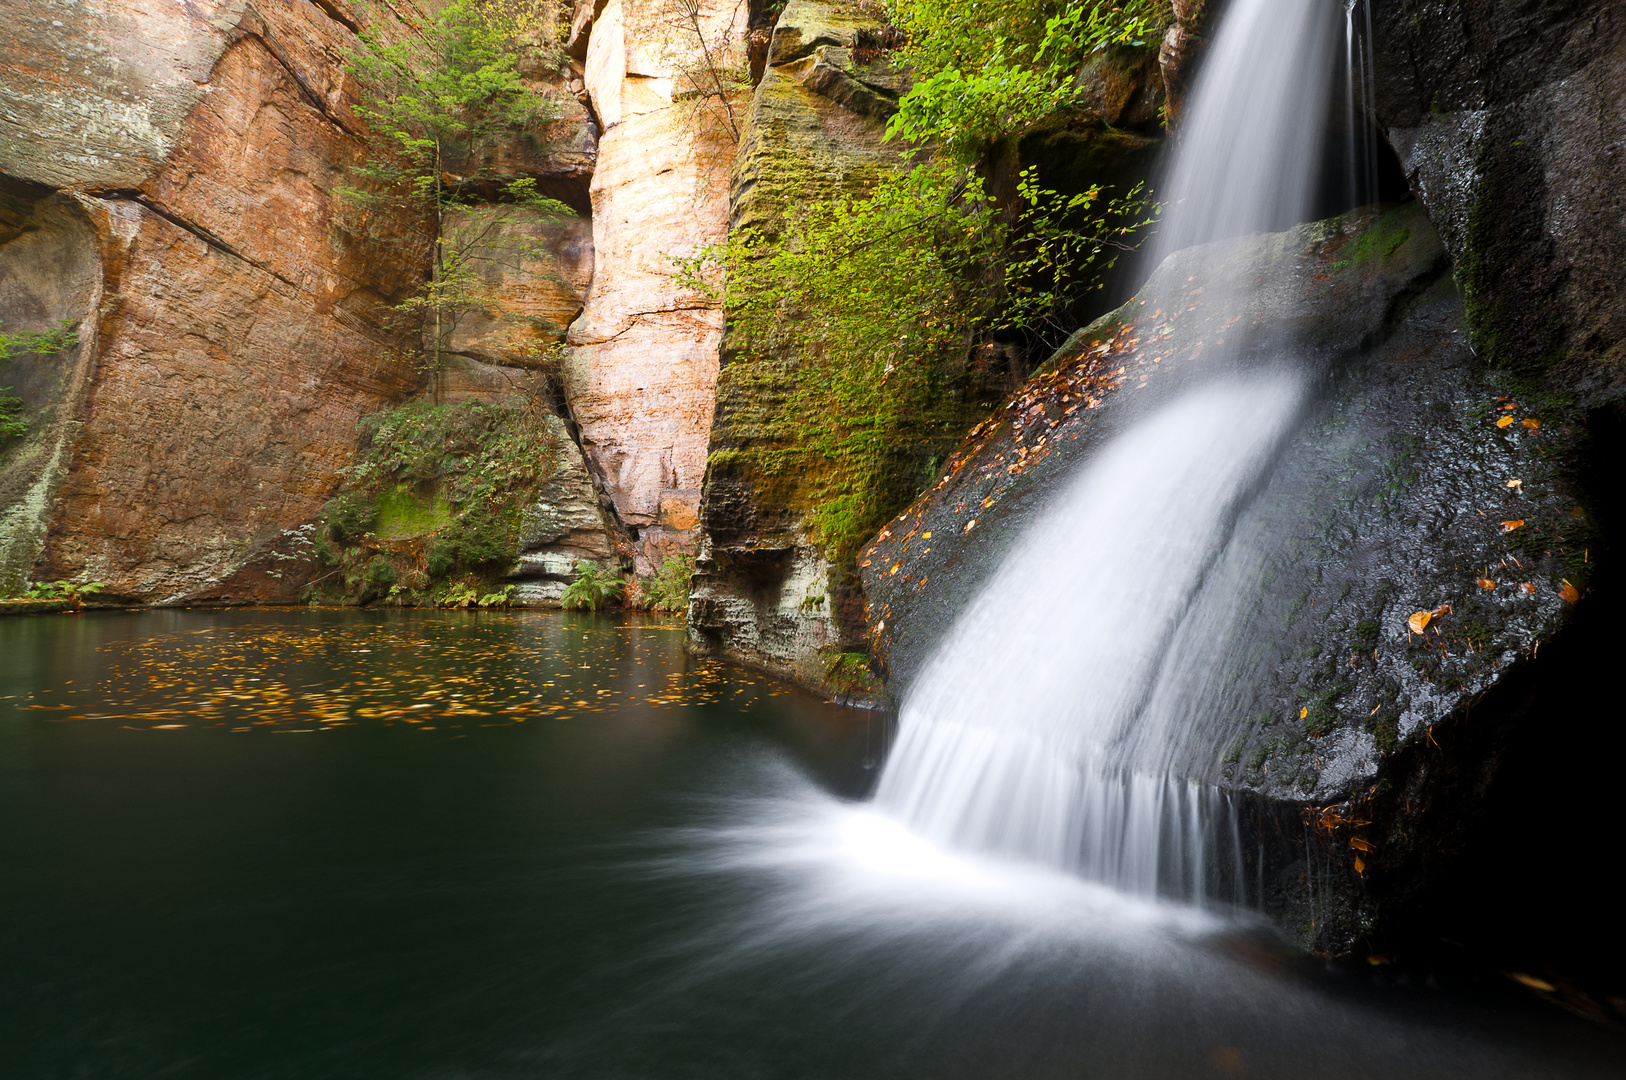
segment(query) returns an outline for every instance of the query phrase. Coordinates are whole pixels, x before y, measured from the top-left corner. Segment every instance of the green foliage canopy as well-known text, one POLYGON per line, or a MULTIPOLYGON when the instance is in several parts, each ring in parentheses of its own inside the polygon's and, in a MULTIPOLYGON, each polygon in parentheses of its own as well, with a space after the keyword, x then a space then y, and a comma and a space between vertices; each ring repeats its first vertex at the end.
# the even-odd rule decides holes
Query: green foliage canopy
POLYGON ((1160 28, 1158 6, 1148 0, 1125 0, 1120 4, 1095 2, 1042 5, 1019 12, 1000 0, 974 0, 974 6, 988 9, 986 22, 946 14, 964 6, 936 0, 896 0, 895 15, 910 32, 904 58, 913 64, 920 77, 888 124, 887 138, 941 143, 950 156, 965 163, 976 159, 991 141, 1024 129, 1078 100, 1077 71, 1086 55, 1115 45, 1142 46, 1155 39, 1160 28))
MULTIPOLYGON (((570 207, 538 193, 534 178, 497 178, 480 164, 504 142, 540 143, 540 127, 558 117, 550 103, 525 85, 517 65, 528 52, 560 64, 563 59, 548 36, 553 7, 539 0, 453 0, 424 18, 416 31, 392 39, 364 31, 346 66, 362 88, 358 114, 369 123, 366 157, 336 190, 343 205, 341 227, 379 242, 394 242, 400 220, 422 219, 434 238, 432 277, 419 291, 394 307, 401 324, 425 327, 428 336, 427 365, 432 374, 441 367, 445 343, 467 312, 492 310, 494 300, 479 267, 495 258, 491 241, 524 209, 550 216, 571 216, 570 207), (473 228, 449 235, 445 215, 455 207, 494 200, 499 209, 487 210, 473 228)), ((521 246, 520 259, 539 257, 536 245, 521 246)))

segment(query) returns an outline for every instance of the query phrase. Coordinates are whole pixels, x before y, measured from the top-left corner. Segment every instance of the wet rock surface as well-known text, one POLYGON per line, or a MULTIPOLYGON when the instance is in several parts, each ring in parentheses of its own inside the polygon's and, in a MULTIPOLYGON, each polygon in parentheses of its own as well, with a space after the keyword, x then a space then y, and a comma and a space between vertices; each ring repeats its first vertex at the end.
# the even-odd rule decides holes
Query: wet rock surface
POLYGON ((1590 579, 1597 537, 1576 479, 1587 440, 1581 416, 1566 399, 1519 393, 1471 353, 1445 251, 1418 204, 1369 209, 1281 234, 1223 242, 1171 256, 1130 304, 1077 334, 1016 398, 973 434, 934 486, 860 555, 873 652, 900 698, 935 644, 1059 483, 1116 433, 1173 395, 1200 391, 1205 382, 1289 369, 1310 382, 1310 402, 1265 479, 1243 503, 1179 626, 1171 628, 1163 669, 1176 674, 1146 706, 1190 716, 1191 737, 1169 754, 1175 773, 1245 793, 1255 807, 1252 828, 1273 838, 1255 873, 1269 879, 1277 911, 1317 945, 1339 951, 1371 927, 1385 890, 1419 878, 1409 860, 1421 843, 1448 844, 1452 820, 1467 821, 1477 788, 1461 778, 1494 761, 1507 730, 1506 712, 1475 708, 1507 691, 1564 625, 1590 579), (1460 750, 1450 769, 1416 767, 1440 743, 1435 731, 1450 731, 1460 750), (1323 838, 1318 902, 1304 847, 1311 835, 1323 838), (1227 293, 1226 282, 1249 283, 1240 295, 1227 293))
POLYGON ((1626 121, 1619 104, 1626 95, 1626 8, 1617 2, 1587 4, 1491 2, 1466 5, 1384 0, 1372 4, 1376 74, 1376 111, 1417 195, 1426 204, 1461 272, 1475 344, 1486 356, 1592 405, 1619 402, 1626 393, 1626 292, 1618 269, 1626 260, 1626 121))

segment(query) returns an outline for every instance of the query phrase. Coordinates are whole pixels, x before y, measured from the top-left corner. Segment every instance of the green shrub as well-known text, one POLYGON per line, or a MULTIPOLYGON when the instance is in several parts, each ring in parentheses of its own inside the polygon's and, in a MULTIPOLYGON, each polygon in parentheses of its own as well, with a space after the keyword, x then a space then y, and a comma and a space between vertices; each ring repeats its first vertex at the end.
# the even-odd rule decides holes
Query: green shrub
POLYGON ((342 545, 354 543, 372 530, 376 521, 377 511, 373 501, 354 491, 344 492, 330 500, 324 507, 319 518, 319 525, 324 534, 331 542, 342 545))
POLYGON ((648 609, 674 613, 687 611, 690 597, 690 588, 694 571, 694 561, 692 556, 680 555, 665 560, 655 574, 641 583, 641 598, 648 609))
MULTIPOLYGON (((745 229, 722 251, 732 347, 758 355, 794 357, 793 387, 769 421, 753 454, 768 479, 787 478, 814 491, 809 523, 834 562, 843 560, 930 481, 928 462, 944 460, 959 438, 1011 390, 1007 371, 983 372, 972 359, 973 346, 1000 334, 1061 335, 1069 306, 1098 285, 1096 276, 1146 223, 1140 191, 1113 201, 1098 188, 1070 197, 1043 188, 1030 170, 1018 179, 1027 209, 1008 223, 972 168, 938 161, 883 175, 868 196, 848 195, 789 209, 775 237, 745 229)), ((714 475, 734 463, 725 449, 710 457, 714 475)))
POLYGON ((596 563, 588 560, 581 560, 576 564, 577 578, 566 587, 561 599, 561 606, 567 610, 582 610, 597 611, 601 605, 620 601, 624 592, 624 582, 610 573, 600 569, 596 563))
POLYGON ((382 555, 377 555, 368 563, 366 574, 366 580, 368 584, 378 589, 386 588, 396 582, 398 578, 397 571, 388 558, 382 555))
POLYGON ((10 387, 0 388, 0 444, 25 435, 29 426, 25 413, 24 405, 21 399, 9 394, 10 387))
POLYGON ((38 599, 58 599, 71 601, 75 606, 79 606, 83 600, 105 590, 104 583, 97 581, 78 583, 65 580, 59 580, 50 582, 38 582, 30 586, 25 595, 29 598, 38 599))
MULTIPOLYGON (((70 320, 65 320, 47 331, 7 333, 0 321, 0 364, 22 354, 55 355, 77 344, 77 324, 70 320)), ((11 394, 12 387, 0 388, 0 446, 24 436, 29 428, 24 401, 11 394)))
POLYGON ((362 602, 391 586, 390 599, 402 603, 431 603, 437 585, 457 575, 488 581, 505 573, 516 559, 521 508, 535 496, 539 485, 555 468, 554 432, 547 411, 473 402, 446 406, 412 404, 380 412, 362 420, 368 437, 356 464, 348 470, 345 488, 323 508, 313 553, 339 571, 313 581, 313 594, 338 588, 348 600, 362 602), (392 552, 380 553, 371 532, 387 528, 392 552), (386 583, 376 565, 388 562, 397 577, 386 583))

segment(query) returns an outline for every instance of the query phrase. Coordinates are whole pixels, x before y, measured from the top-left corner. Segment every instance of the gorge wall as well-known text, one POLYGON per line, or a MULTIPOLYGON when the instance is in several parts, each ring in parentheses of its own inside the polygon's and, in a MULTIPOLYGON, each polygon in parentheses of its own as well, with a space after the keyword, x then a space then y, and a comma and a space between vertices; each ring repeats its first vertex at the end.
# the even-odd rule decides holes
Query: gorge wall
POLYGON ((66 355, 15 360, 6 375, 38 418, 25 444, 8 449, 3 489, 6 577, 95 577, 123 598, 156 601, 279 593, 275 579, 254 579, 253 560, 287 530, 313 517, 355 445, 358 417, 411 390, 414 375, 390 357, 400 342, 380 328, 379 309, 421 276, 429 245, 403 224, 399 250, 336 242, 328 227, 333 183, 355 156, 353 117, 339 67, 357 24, 344 4, 119 5, 101 10, 54 0, 17 11, 0 65, 6 73, 0 171, 6 178, 0 270, 0 315, 13 332, 71 319, 79 325, 79 344, 66 355))
MULTIPOLYGON (((361 418, 426 390, 416 335, 394 328, 389 311, 428 277, 433 236, 412 219, 349 233, 336 190, 365 154, 355 81, 344 69, 362 29, 383 40, 413 31, 393 9, 334 0, 268 0, 172 5, 130 0, 97 8, 53 0, 22 10, 0 56, 0 323, 11 334, 76 323, 78 344, 62 354, 17 356, 0 371, 31 417, 28 435, 4 449, 0 494, 0 575, 10 587, 54 577, 105 582, 110 596, 141 603, 291 601, 312 571, 298 542, 355 458, 361 418)), ((565 69, 520 68, 554 117, 539 130, 455 167, 526 179, 578 211, 575 222, 509 214, 480 270, 499 302, 459 323, 435 391, 438 400, 502 400, 535 387, 539 356, 569 335, 556 455, 564 470, 529 520, 566 524, 527 529, 517 574, 538 600, 556 597, 575 557, 632 558, 644 572, 693 543, 722 316, 704 297, 678 295, 666 255, 686 255, 723 236, 733 138, 683 81, 707 46, 722 66, 744 65, 745 5, 702 4, 691 27, 674 4, 617 2, 567 10, 572 58, 565 69)), ((447 218, 448 236, 484 227, 490 212, 475 206, 447 218)))

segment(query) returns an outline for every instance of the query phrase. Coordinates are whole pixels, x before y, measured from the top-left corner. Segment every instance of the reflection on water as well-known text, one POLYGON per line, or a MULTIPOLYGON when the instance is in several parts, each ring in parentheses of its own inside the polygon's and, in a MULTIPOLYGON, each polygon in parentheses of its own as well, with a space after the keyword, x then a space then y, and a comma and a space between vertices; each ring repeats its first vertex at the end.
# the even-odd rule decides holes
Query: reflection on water
POLYGON ((1619 1076, 1620 1043, 1560 1016, 1447 1003, 1437 994, 1370 989, 1305 966, 1262 931, 1188 909, 1136 900, 1065 876, 946 854, 863 803, 873 718, 814 701, 738 669, 685 657, 679 628, 550 614, 291 612, 154 612, 0 621, 0 1075, 26 1077, 808 1077, 1619 1076))

